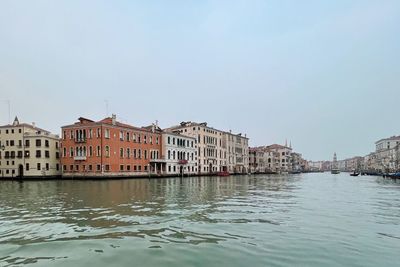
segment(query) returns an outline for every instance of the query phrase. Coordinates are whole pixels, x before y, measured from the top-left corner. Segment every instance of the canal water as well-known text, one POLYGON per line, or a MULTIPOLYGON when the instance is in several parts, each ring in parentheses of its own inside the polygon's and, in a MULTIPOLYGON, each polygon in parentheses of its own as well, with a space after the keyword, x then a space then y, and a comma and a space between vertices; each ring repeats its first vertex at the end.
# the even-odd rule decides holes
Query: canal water
POLYGON ((352 177, 347 174, 333 175, 325 173, 279 176, 250 176, 120 180, 94 181, 62 181, 18 182, 0 181, 0 266, 233 266, 400 266, 400 182, 370 176, 352 177))

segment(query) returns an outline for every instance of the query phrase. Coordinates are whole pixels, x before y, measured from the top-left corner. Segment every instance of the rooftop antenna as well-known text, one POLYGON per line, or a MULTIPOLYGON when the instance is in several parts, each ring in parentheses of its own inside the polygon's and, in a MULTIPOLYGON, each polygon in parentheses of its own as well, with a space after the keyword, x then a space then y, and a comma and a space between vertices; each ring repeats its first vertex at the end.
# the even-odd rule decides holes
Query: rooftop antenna
POLYGON ((8 124, 12 123, 11 122, 11 104, 10 100, 7 100, 8 106, 8 124))
POLYGON ((103 100, 105 101, 106 111, 106 117, 108 117, 109 111, 109 101, 107 100, 103 100))

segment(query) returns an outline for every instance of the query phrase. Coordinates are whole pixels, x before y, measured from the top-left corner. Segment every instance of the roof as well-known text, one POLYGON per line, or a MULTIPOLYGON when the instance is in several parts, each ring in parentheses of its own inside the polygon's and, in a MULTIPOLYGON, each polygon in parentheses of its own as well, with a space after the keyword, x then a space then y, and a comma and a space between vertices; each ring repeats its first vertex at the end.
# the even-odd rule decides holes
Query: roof
POLYGON ((383 141, 392 140, 400 140, 400 136, 391 136, 393 137, 385 138, 381 139, 374 143, 376 144, 383 141))
POLYGON ((127 124, 116 121, 115 120, 115 124, 113 124, 113 118, 111 117, 107 117, 97 122, 86 118, 81 117, 77 119, 80 120, 74 124, 62 126, 61 128, 70 128, 82 126, 93 126, 108 125, 116 127, 134 130, 139 131, 152 132, 152 128, 148 129, 148 127, 137 127, 127 124))
POLYGON ((254 147, 249 149, 258 150, 265 150, 282 149, 288 149, 292 150, 292 148, 285 146, 277 144, 271 144, 273 145, 264 146, 254 147))
POLYGON ((232 134, 230 135, 238 136, 245 139, 250 139, 246 136, 242 136, 242 133, 235 134, 230 131, 229 132, 227 131, 221 130, 208 126, 207 122, 198 123, 196 122, 189 121, 185 122, 182 122, 178 125, 172 126, 164 130, 170 130, 179 129, 183 128, 200 126, 201 127, 205 127, 212 130, 216 130, 215 131, 227 134, 232 134))
POLYGON ((24 127, 29 128, 33 130, 39 131, 46 132, 50 134, 51 132, 49 131, 35 126, 27 123, 20 123, 16 125, 13 125, 9 124, 0 126, 0 128, 11 128, 24 127))

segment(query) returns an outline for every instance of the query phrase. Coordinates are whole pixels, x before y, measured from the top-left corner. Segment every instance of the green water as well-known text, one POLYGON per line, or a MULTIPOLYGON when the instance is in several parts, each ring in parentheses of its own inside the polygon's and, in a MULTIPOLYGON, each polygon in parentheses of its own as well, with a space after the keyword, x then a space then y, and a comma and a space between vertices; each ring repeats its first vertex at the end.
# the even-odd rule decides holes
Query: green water
POLYGON ((369 176, 351 177, 347 174, 333 175, 326 173, 286 176, 251 176, 124 180, 96 181, 48 181, 19 183, 0 180, 0 266, 224 266, 400 266, 400 182, 369 176))

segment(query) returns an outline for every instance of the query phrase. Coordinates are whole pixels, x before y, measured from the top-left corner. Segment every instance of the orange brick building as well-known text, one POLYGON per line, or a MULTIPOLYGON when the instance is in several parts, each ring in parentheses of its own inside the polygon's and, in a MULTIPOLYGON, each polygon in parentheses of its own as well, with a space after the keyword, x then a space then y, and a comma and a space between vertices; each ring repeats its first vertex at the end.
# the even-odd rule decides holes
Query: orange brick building
POLYGON ((115 177, 143 176, 159 172, 161 167, 154 163, 150 166, 150 160, 161 158, 162 139, 160 130, 154 124, 152 127, 140 128, 118 122, 115 115, 97 122, 83 118, 79 118, 79 122, 62 127, 61 155, 61 161, 63 177, 86 177, 117 176, 115 177))

